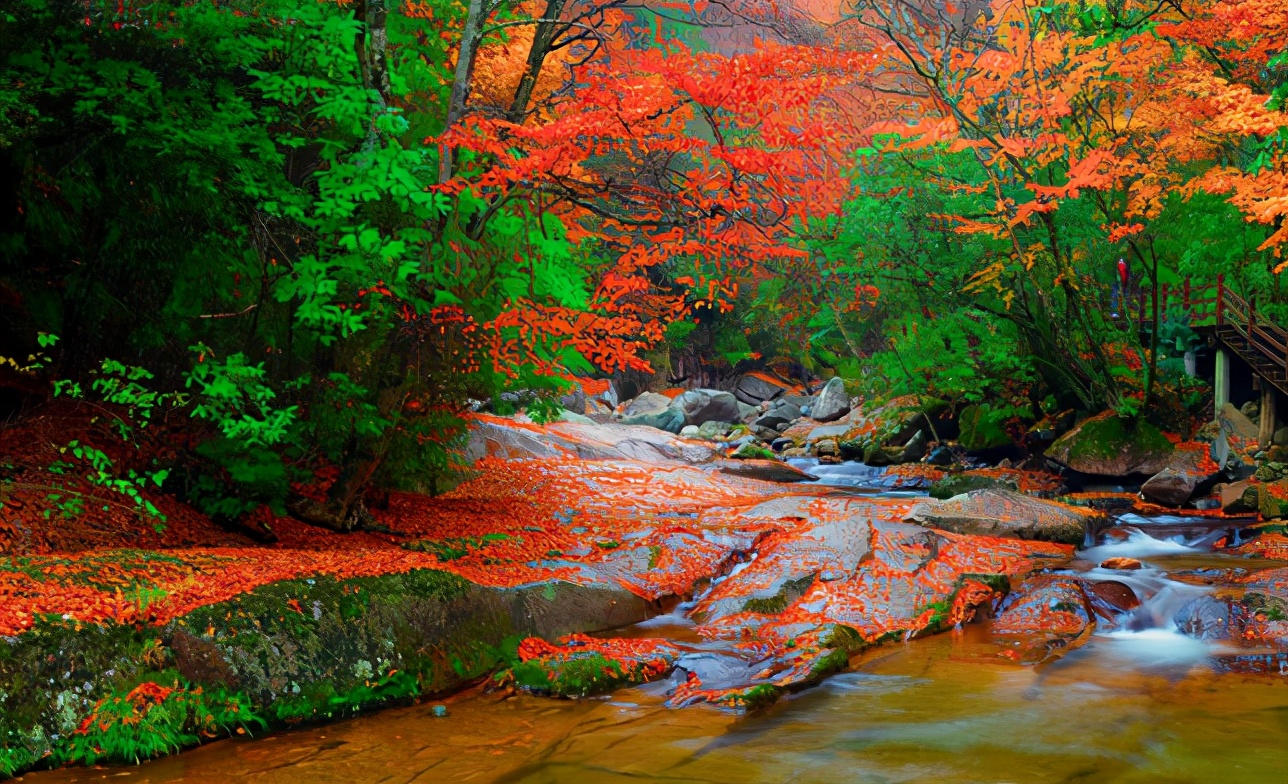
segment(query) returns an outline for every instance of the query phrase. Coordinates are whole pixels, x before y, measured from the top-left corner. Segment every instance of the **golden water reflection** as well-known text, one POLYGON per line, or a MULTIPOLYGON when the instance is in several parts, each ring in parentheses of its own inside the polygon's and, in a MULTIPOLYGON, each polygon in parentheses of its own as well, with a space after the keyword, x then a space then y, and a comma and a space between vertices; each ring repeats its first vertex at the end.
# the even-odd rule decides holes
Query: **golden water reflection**
POLYGON ((1101 638, 1056 663, 1036 669, 1000 662, 981 628, 877 649, 845 673, 760 714, 742 717, 705 706, 671 711, 641 689, 622 692, 610 699, 578 702, 468 694, 450 703, 448 718, 432 718, 426 706, 392 710, 342 723, 251 740, 223 741, 136 768, 55 771, 26 777, 36 784, 113 780, 133 782, 269 782, 291 784, 334 782, 573 782, 591 784, 625 782, 1039 782, 1288 782, 1288 676, 1217 675, 1202 665, 1178 665, 1163 654, 1159 667, 1143 672, 1114 650, 1119 641, 1101 638))

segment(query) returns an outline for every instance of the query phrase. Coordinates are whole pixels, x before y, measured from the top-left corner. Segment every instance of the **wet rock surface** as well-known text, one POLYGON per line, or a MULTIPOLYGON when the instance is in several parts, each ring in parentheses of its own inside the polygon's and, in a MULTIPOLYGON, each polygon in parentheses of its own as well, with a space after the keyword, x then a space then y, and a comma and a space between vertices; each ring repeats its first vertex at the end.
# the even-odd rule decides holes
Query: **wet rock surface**
MULTIPOLYGON (((1288 659, 1288 567, 1265 559, 1288 556, 1288 540, 1278 528, 1242 529, 1222 517, 1119 515, 1112 530, 1104 513, 1005 489, 979 490, 945 500, 858 494, 851 491, 926 488, 946 475, 940 468, 725 459, 739 445, 691 441, 649 428, 579 423, 545 425, 479 415, 474 443, 476 478, 422 508, 395 498, 385 520, 405 527, 397 544, 382 542, 378 555, 404 574, 354 578, 358 561, 331 561, 336 576, 275 583, 226 601, 156 617, 164 628, 161 658, 130 675, 173 667, 192 683, 248 694, 258 706, 275 706, 315 682, 306 705, 378 705, 402 695, 447 690, 505 663, 509 686, 556 697, 577 697, 649 683, 671 707, 709 702, 751 710, 823 680, 872 647, 963 629, 979 629, 971 655, 997 663, 1045 666, 1073 650, 1163 640, 1195 666, 1246 673, 1276 673, 1288 659), (684 632, 581 634, 626 626, 678 603, 670 621, 684 632), (1076 554, 1089 531, 1097 546, 1076 554), (531 635, 512 651, 506 637, 531 635)), ((67 637, 29 638, 35 653, 12 660, 41 674, 51 645, 80 656, 81 631, 67 637)), ((1037 494, 1057 487, 1012 469, 989 469, 972 474, 1037 494)), ((30 684, 42 705, 57 697, 30 684)), ((213 565, 229 555, 202 553, 213 565)))
POLYGON ((1079 545, 1091 534, 1109 523, 1104 516, 1093 511, 1034 498, 1008 490, 995 489, 974 491, 942 501, 925 501, 913 506, 909 518, 934 527, 961 533, 1060 542, 1079 545))

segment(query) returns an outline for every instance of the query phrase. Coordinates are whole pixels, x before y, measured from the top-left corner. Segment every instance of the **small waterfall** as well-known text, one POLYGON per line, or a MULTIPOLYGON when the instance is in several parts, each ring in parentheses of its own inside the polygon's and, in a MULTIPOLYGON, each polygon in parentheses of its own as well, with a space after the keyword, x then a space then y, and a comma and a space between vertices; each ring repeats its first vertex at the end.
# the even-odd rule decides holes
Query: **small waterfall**
POLYGON ((1201 552, 1201 539, 1188 541, 1181 537, 1157 538, 1136 527, 1122 529, 1127 531, 1127 536, 1101 545, 1084 549, 1077 555, 1082 559, 1098 564, 1111 557, 1118 557, 1140 559, 1155 556, 1184 554, 1201 552))

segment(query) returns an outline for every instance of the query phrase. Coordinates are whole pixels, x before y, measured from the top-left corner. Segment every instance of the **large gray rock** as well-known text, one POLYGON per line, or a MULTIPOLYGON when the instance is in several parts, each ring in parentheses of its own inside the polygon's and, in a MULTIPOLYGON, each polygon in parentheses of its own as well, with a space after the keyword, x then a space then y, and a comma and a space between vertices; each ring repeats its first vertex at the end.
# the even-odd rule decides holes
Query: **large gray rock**
POLYGON ((1234 514, 1256 512, 1258 508, 1258 486, 1247 480, 1217 486, 1222 509, 1225 513, 1234 514))
POLYGON ((829 439, 833 440, 843 438, 849 431, 851 426, 847 424, 840 424, 838 425, 824 425, 813 427, 808 433, 805 439, 807 443, 811 443, 829 439))
POLYGON ((608 460, 628 458, 655 463, 677 461, 694 464, 708 462, 716 456, 712 445, 680 438, 652 427, 611 423, 606 424, 556 423, 541 427, 509 419, 488 416, 478 418, 471 424, 470 437, 463 455, 470 464, 487 455, 504 459, 562 458, 570 455, 587 460, 608 460))
POLYGON ((754 427, 780 430, 793 420, 772 411, 755 418, 751 423, 754 427))
POLYGON ((621 420, 623 425, 640 425, 654 428, 668 432, 678 434, 685 425, 686 420, 683 412, 676 408, 666 408, 659 411, 631 416, 626 416, 621 420))
POLYGON ((1007 490, 994 489, 973 491, 943 501, 927 500, 914 505, 909 512, 909 519, 936 528, 966 534, 1058 542, 1081 546, 1089 532, 1094 533, 1107 524, 1107 519, 1099 513, 1035 498, 1007 490))
POLYGON ((829 381, 816 396, 810 407, 810 416, 817 421, 828 422, 838 419, 850 411, 850 404, 849 397, 845 390, 843 380, 837 376, 829 381))
POLYGON ((650 392, 645 392, 627 404, 623 412, 623 417, 629 417, 657 413, 670 407, 672 400, 661 394, 650 392))
POLYGON ((764 373, 757 372, 743 375, 734 386, 733 393, 740 401, 755 406, 763 402, 773 400, 782 396, 787 392, 789 385, 764 373))
POLYGON ((707 389, 688 390, 675 398, 671 405, 672 409, 680 411, 684 418, 683 424, 702 424, 709 421, 730 422, 739 422, 742 417, 737 398, 729 392, 707 389))
POLYGON ((1198 485, 1213 478, 1215 474, 1215 464, 1207 460, 1206 448, 1199 450, 1178 451, 1175 458, 1169 466, 1153 476, 1141 486, 1141 494, 1147 501, 1166 506, 1179 507, 1185 504, 1193 496, 1198 485))

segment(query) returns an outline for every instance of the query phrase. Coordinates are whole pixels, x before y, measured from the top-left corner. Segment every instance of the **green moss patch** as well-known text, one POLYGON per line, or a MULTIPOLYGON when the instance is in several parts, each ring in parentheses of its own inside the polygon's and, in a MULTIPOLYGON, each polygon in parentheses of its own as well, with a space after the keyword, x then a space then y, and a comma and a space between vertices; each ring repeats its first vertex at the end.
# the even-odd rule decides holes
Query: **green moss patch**
MULTIPOLYGON (((402 574, 339 580, 325 576, 269 584, 227 602, 202 607, 164 626, 87 625, 46 616, 19 637, 0 639, 0 774, 11 776, 35 767, 106 762, 128 763, 180 750, 208 738, 352 715, 363 710, 442 693, 487 675, 504 662, 503 640, 536 634, 551 636, 587 631, 644 617, 626 593, 554 583, 526 589, 484 589, 444 571, 417 570, 402 574)), ((627 683, 633 674, 623 670, 602 676, 588 663, 568 671, 553 686, 561 693, 572 694, 606 679, 627 683)))

